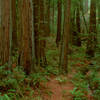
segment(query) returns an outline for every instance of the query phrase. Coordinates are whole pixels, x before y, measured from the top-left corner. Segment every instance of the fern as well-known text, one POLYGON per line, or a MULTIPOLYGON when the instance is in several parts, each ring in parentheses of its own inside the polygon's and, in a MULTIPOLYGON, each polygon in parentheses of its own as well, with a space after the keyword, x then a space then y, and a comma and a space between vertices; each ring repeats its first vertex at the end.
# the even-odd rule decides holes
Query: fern
POLYGON ((6 94, 4 96, 0 96, 0 100, 11 100, 9 96, 6 94))

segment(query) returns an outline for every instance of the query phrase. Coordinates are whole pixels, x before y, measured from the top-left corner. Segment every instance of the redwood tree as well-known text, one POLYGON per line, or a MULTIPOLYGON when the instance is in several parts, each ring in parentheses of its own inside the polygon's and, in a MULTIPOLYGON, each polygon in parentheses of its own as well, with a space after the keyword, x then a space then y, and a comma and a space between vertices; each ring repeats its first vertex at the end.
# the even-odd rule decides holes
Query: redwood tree
POLYGON ((31 46, 30 42, 31 44, 30 40, 31 42, 30 37, 31 36, 30 29, 30 19, 29 15, 30 11, 30 4, 29 0, 23 0, 22 4, 23 2, 22 8, 23 6, 22 11, 22 27, 23 37, 22 35, 23 39, 22 45, 23 47, 23 65, 26 73, 29 74, 31 70, 31 51, 30 44, 31 46))
POLYGON ((36 60, 36 64, 39 65, 40 61, 40 49, 39 36, 40 38, 39 31, 39 24, 40 26, 39 19, 39 0, 33 0, 34 4, 33 2, 34 12, 34 25, 35 39, 35 54, 36 60))
POLYGON ((11 2, 12 10, 12 34, 13 46, 13 48, 12 46, 13 50, 17 48, 17 43, 18 45, 17 40, 17 27, 16 20, 17 22, 16 17, 16 10, 17 12, 16 7, 16 0, 12 0, 11 2))
POLYGON ((44 30, 45 29, 44 18, 45 14, 44 13, 44 0, 40 0, 40 24, 39 29, 40 39, 39 37, 40 41, 40 65, 43 66, 44 66, 46 62, 46 58, 45 53, 46 42, 45 38, 46 34, 44 30))
POLYGON ((80 16, 80 6, 79 3, 76 11, 76 44, 77 46, 81 46, 81 38, 80 37, 81 29, 80 16))
POLYGON ((9 35, 10 29, 9 31, 10 26, 9 28, 10 23, 9 25, 10 21, 9 18, 10 20, 10 0, 8 0, 8 3, 6 0, 2 0, 1 3, 2 5, 1 6, 2 10, 1 15, 2 13, 1 18, 1 34, 0 32, 2 41, 1 48, 1 60, 2 64, 4 64, 9 61, 9 35))
POLYGON ((68 54, 69 44, 69 40, 70 28, 70 24, 71 10, 71 0, 65 0, 65 13, 64 11, 65 15, 65 17, 64 21, 65 19, 64 24, 64 28, 63 41, 62 50, 61 61, 61 65, 59 66, 61 66, 63 71, 67 73, 68 71, 68 54))
POLYGON ((60 0, 58 0, 58 15, 57 28, 57 32, 56 43, 58 48, 59 44, 59 43, 61 39, 61 31, 62 27, 61 29, 62 16, 62 1, 60 0))
POLYGON ((94 57, 95 55, 95 50, 97 39, 96 35, 97 36, 96 32, 97 34, 96 29, 96 0, 91 0, 90 14, 90 20, 89 33, 87 47, 87 53, 89 57, 94 57))

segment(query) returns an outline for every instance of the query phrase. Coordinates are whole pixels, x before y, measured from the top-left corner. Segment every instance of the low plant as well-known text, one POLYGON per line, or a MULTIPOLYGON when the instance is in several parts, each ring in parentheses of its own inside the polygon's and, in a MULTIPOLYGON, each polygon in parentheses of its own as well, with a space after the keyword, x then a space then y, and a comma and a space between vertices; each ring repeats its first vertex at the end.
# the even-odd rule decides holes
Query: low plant
POLYGON ((32 84, 34 85, 32 86, 39 86, 41 82, 47 82, 47 79, 45 75, 41 72, 37 73, 34 73, 30 75, 31 83, 32 84))
POLYGON ((2 95, 4 96, 0 95, 0 100, 11 100, 9 96, 6 94, 2 95))
POLYGON ((22 92, 24 89, 24 80, 26 76, 23 70, 20 66, 13 68, 13 70, 11 70, 9 69, 7 64, 6 64, 2 66, 0 66, 0 92, 4 94, 3 95, 7 97, 8 95, 9 97, 9 98, 18 100, 15 98, 20 97, 22 96, 22 92))
POLYGON ((66 83, 67 81, 67 79, 68 78, 59 76, 55 79, 60 83, 66 83))
POLYGON ((84 93, 76 87, 74 89, 70 91, 73 96, 73 100, 87 100, 87 99, 84 93))
POLYGON ((46 70, 46 72, 50 74, 59 75, 60 72, 59 71, 57 68, 51 66, 47 66, 45 70, 46 70))

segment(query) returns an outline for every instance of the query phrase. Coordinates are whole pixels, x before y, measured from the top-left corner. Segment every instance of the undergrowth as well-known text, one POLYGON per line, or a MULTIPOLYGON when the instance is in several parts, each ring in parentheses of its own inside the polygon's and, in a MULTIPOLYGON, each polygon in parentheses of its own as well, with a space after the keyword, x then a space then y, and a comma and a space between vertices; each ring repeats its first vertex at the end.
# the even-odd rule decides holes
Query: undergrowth
POLYGON ((83 67, 83 71, 82 68, 81 66, 81 68, 77 68, 77 72, 74 76, 72 80, 72 84, 73 83, 75 87, 71 92, 71 93, 73 96, 73 100, 90 100, 87 98, 91 98, 90 97, 94 99, 92 100, 100 100, 100 94, 99 96, 100 92, 100 76, 99 78, 100 74, 99 69, 100 69, 99 65, 96 63, 92 62, 93 65, 91 65, 83 67))
POLYGON ((35 100, 33 96, 35 95, 35 92, 33 91, 38 91, 40 87, 41 89, 42 85, 41 83, 45 83, 44 84, 49 80, 49 77, 51 74, 58 75, 59 73, 58 69, 55 68, 50 66, 46 67, 46 69, 42 71, 40 71, 37 73, 32 73, 28 76, 25 74, 22 66, 17 66, 11 70, 9 69, 8 64, 4 64, 6 65, 0 66, 0 100, 23 100, 22 97, 23 98, 27 98, 25 99, 24 100, 28 100, 26 99, 28 98, 24 96, 27 95, 30 97, 33 97, 29 100, 33 100, 31 99, 35 100))
MULTIPOLYGON (((50 80, 50 76, 52 75, 57 76, 56 79, 60 84, 66 84, 67 78, 65 77, 60 77, 60 72, 56 65, 55 67, 54 64, 48 64, 48 66, 47 66, 37 73, 31 73, 30 75, 26 75, 24 71, 22 66, 17 66, 11 70, 9 69, 8 64, 4 64, 6 65, 0 66, 0 100, 42 100, 41 95, 41 89, 43 85, 43 82, 45 87, 45 83, 50 80), (35 98, 36 93, 34 92, 38 91, 37 98, 35 98)), ((100 100, 100 64, 99 57, 100 57, 99 53, 97 52, 95 57, 92 59, 91 60, 87 59, 86 58, 84 53, 83 52, 85 48, 84 47, 82 48, 72 47, 72 52, 74 53, 69 55, 69 68, 70 72, 73 70, 75 70, 75 72, 71 81, 74 85, 75 86, 73 90, 69 92, 73 95, 72 96, 73 100, 90 100, 87 98, 92 97, 93 99, 94 100, 100 100)), ((53 53, 49 51, 48 54, 49 62, 50 63, 51 63, 55 60, 54 59, 57 60, 56 57, 58 54, 58 52, 56 53, 55 54, 56 50, 54 50, 53 53), (49 57, 51 54, 55 55, 54 56, 52 60, 52 57, 49 57)), ((49 93, 48 91, 47 93, 51 95, 50 91, 49 93)), ((96 50, 98 51, 98 49, 96 50)))

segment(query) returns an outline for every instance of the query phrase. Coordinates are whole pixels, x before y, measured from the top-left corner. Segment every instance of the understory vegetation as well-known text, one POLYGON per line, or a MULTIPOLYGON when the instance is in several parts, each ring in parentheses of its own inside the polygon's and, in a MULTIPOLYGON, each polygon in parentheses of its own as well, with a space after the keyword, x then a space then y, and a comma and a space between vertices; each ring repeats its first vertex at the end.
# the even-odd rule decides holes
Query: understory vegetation
MULTIPOLYGON (((43 100, 42 97, 42 89, 43 89, 47 92, 45 92, 48 96, 52 96, 52 92, 46 89, 45 84, 50 80, 52 76, 56 77, 55 80, 58 81, 59 84, 66 84, 67 81, 69 81, 67 78, 66 74, 62 76, 60 75, 62 75, 59 69, 59 67, 51 65, 46 66, 46 68, 45 69, 41 67, 41 71, 39 71, 35 73, 31 73, 30 75, 26 75, 22 66, 15 66, 11 71, 7 70, 9 69, 8 64, 6 64, 0 67, 0 100, 39 100, 43 100)), ((99 55, 95 57, 91 60, 90 59, 86 59, 84 52, 83 54, 84 48, 85 47, 81 48, 77 47, 73 47, 72 50, 73 54, 69 55, 69 65, 68 69, 69 71, 69 75, 71 75, 70 82, 74 85, 74 89, 70 90, 71 95, 70 95, 73 100, 89 100, 89 98, 95 98, 92 100, 99 100, 100 98, 100 64, 99 59, 100 55, 99 55), (75 54, 77 53, 73 51, 77 51, 78 53, 78 55, 75 54)), ((54 52, 48 52, 49 56, 51 55, 55 55, 55 51, 57 53, 56 49, 54 52)), ((48 62, 52 62, 55 60, 51 59, 55 56, 51 56, 50 61, 48 62)), ((57 57, 56 55, 56 59, 58 59, 57 57)), ((54 62, 58 63, 57 62, 57 61, 54 62)), ((98 49, 97 52, 98 54, 98 49)))

